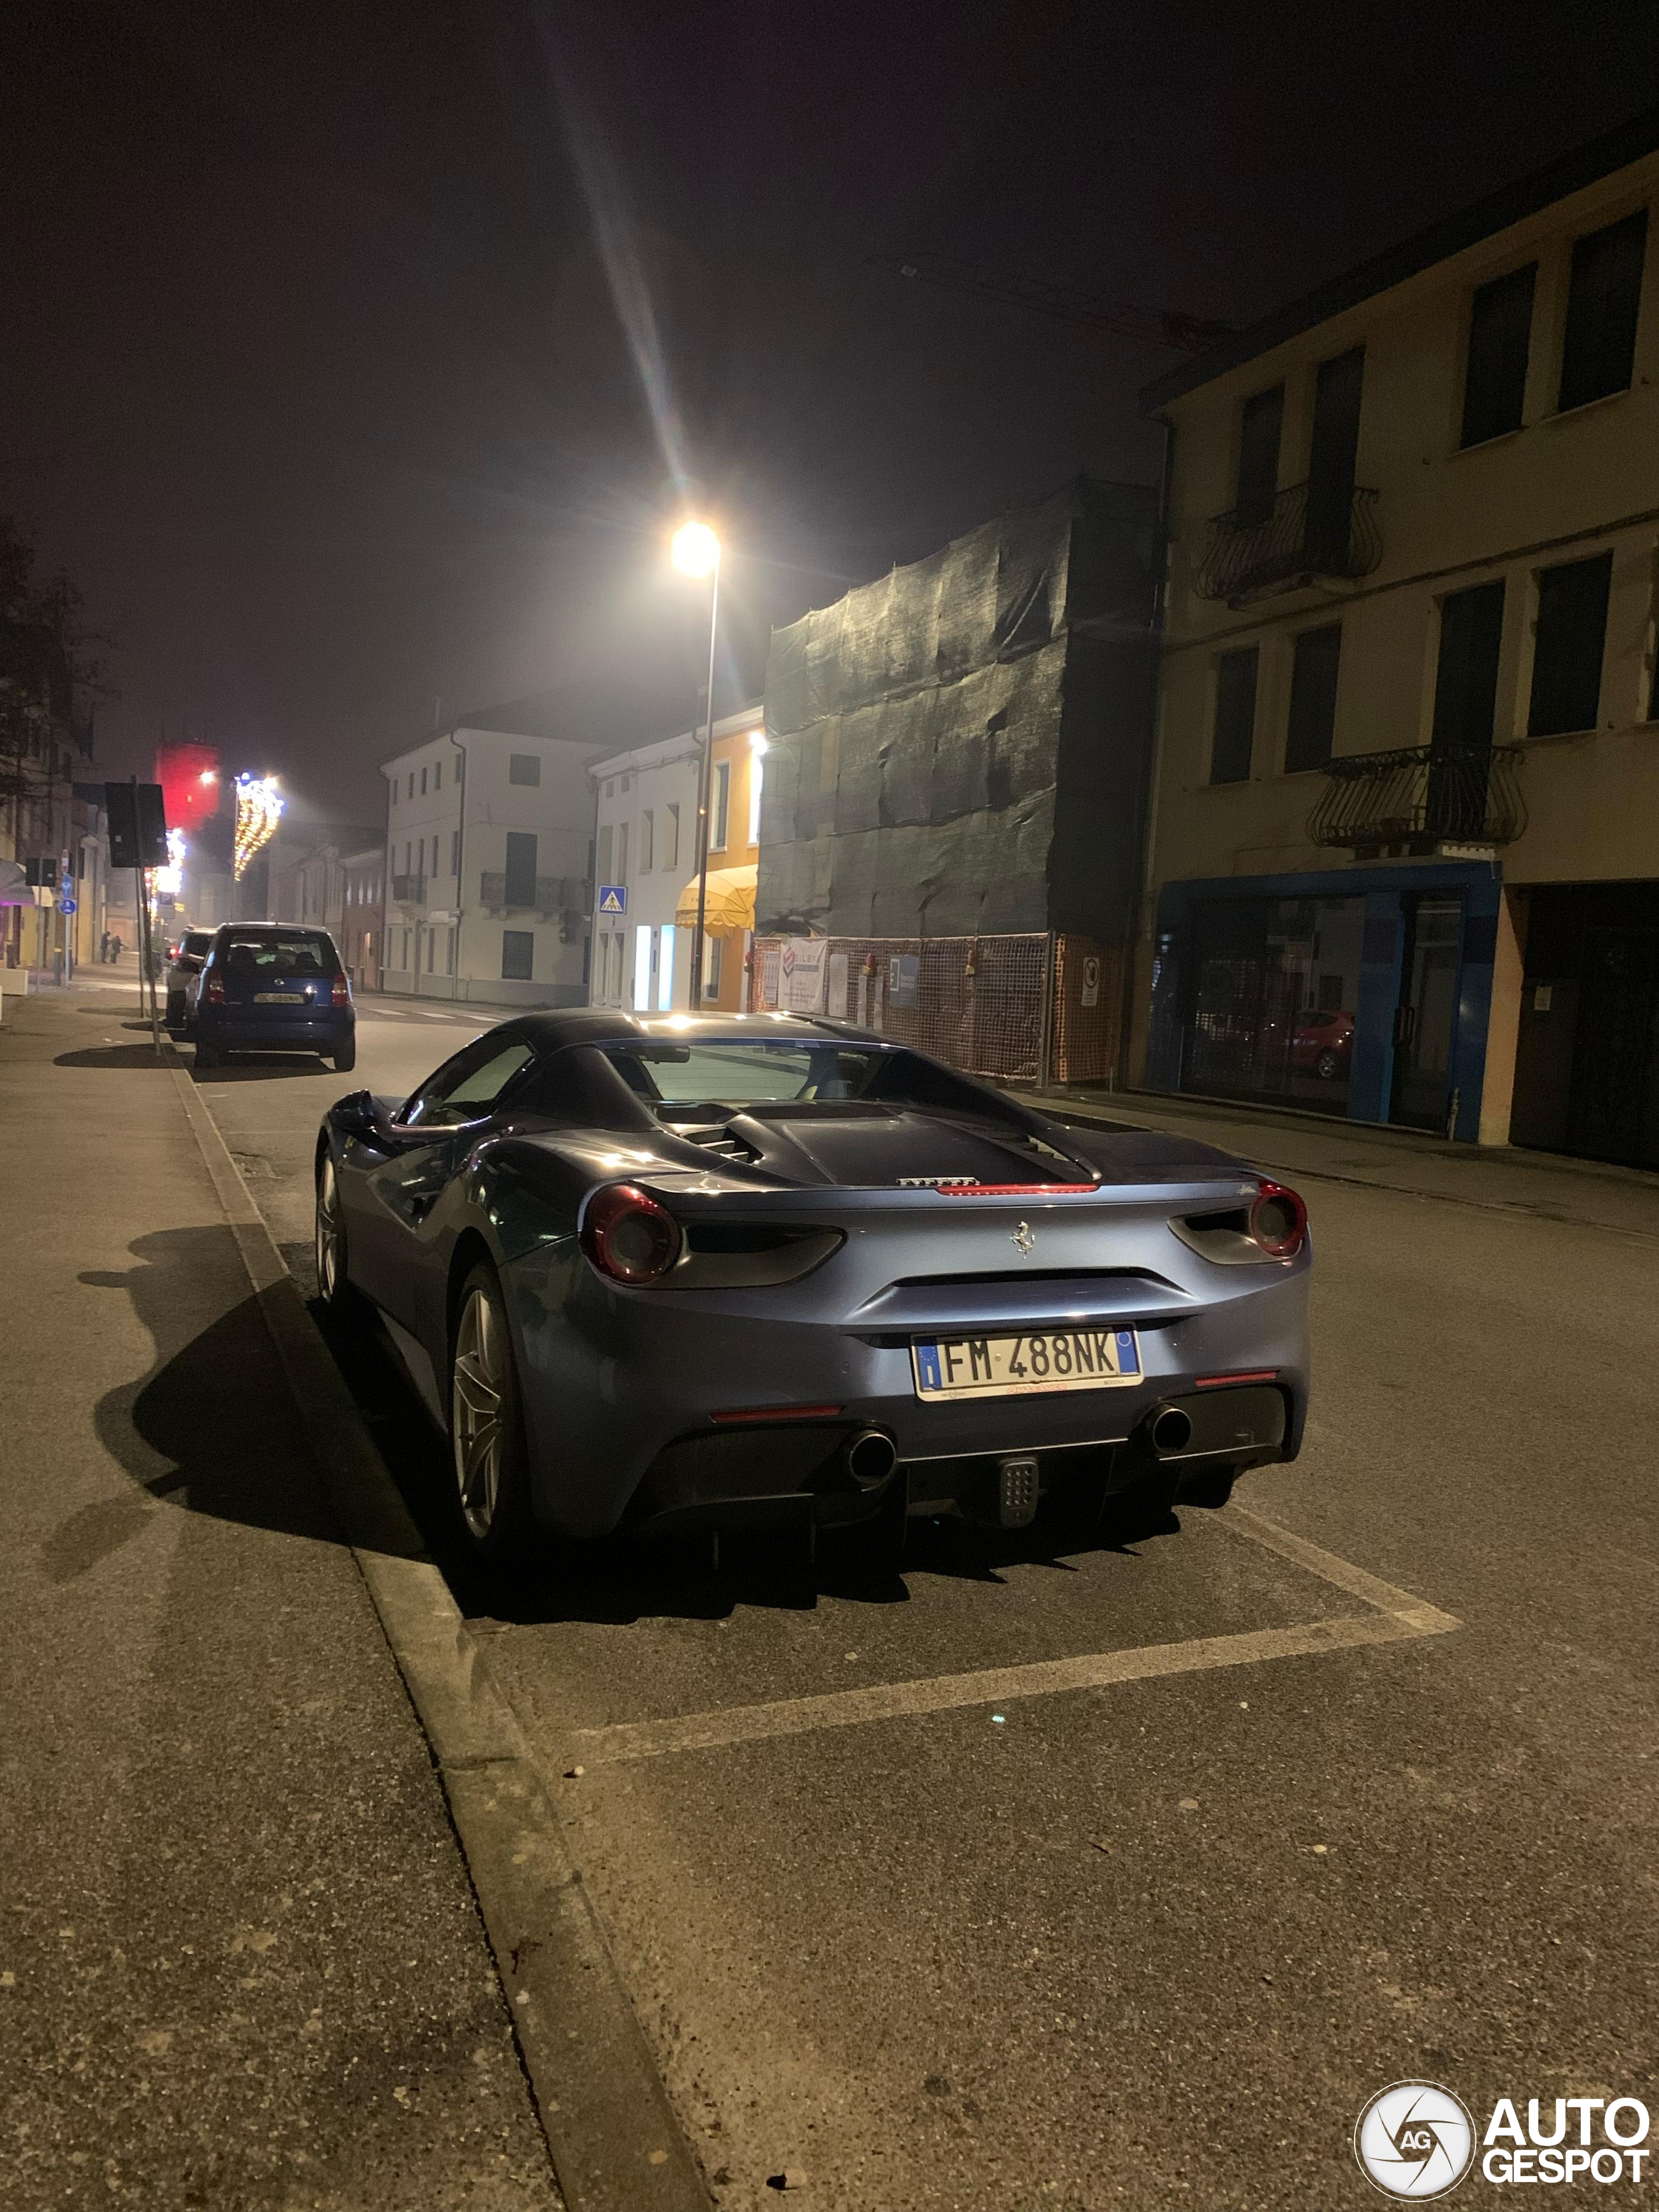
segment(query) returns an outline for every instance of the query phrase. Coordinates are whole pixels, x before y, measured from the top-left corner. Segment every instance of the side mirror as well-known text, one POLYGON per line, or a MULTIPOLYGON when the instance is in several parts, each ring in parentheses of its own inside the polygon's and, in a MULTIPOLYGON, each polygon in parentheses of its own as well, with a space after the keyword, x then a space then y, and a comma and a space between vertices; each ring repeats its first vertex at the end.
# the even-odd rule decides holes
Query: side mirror
POLYGON ((331 1109, 331 1118, 335 1127, 348 1138, 373 1142, 384 1137, 373 1096, 368 1090, 362 1090, 338 1101, 331 1109))

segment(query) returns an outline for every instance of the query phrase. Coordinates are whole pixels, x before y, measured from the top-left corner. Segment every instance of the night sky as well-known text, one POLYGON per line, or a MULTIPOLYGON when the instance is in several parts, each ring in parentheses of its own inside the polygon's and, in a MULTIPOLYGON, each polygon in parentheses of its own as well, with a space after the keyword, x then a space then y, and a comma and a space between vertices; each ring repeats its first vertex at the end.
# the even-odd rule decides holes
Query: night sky
POLYGON ((12 0, 0 86, 9 205, 1 238, 0 500, 82 584, 119 696, 99 705, 98 749, 114 773, 144 769, 161 732, 219 742, 231 767, 273 768, 320 815, 379 817, 377 760, 452 711, 568 685, 572 731, 623 744, 684 727, 695 711, 702 600, 663 561, 663 532, 687 477, 732 544, 722 707, 758 689, 768 628, 1081 469, 1150 481, 1158 450, 1133 395, 1172 356, 868 269, 870 252, 933 250, 1239 323, 1659 99, 1659 10, 1598 4, 1234 7, 680 0, 680 4, 249 4, 12 0))

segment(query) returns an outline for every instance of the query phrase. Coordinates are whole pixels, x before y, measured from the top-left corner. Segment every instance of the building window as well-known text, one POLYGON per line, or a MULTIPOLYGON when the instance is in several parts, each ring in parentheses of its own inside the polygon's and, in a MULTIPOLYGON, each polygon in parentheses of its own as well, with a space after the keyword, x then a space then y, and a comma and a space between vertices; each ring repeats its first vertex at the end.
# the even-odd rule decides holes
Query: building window
POLYGON ((509 756, 508 782, 514 786, 539 787, 541 763, 539 756, 514 754, 509 756))
POLYGON ((424 766, 420 772, 420 788, 422 795, 426 795, 428 787, 428 770, 424 766))
POLYGON ((639 867, 641 873, 648 872, 653 867, 654 836, 654 817, 653 810, 645 810, 641 814, 639 867))
POLYGON ((1534 654, 1528 729, 1531 736, 1589 730, 1597 724, 1612 558, 1608 551, 1590 559, 1547 568, 1539 574, 1534 654))
POLYGON ((412 874, 412 844, 406 840, 404 860, 404 875, 412 874))
POLYGON ((449 874, 453 878, 459 878, 460 857, 460 830, 457 829, 451 832, 450 842, 449 874))
POLYGON ((609 823, 600 824, 598 836, 598 880, 601 886, 612 881, 611 871, 613 853, 613 826, 609 823))
POLYGON ((1250 775, 1259 654, 1255 647, 1222 655, 1217 665, 1216 696, 1210 781, 1214 785, 1248 780, 1250 775))
POLYGON ((1295 640, 1285 765, 1286 774, 1323 769, 1332 754, 1341 636, 1340 623, 1300 633, 1295 640))
POLYGON ((1271 518, 1277 491, 1285 395, 1282 384, 1250 398, 1242 410, 1235 519, 1241 527, 1258 526, 1271 518))
POLYGON ((1516 430, 1522 424, 1537 266, 1533 263, 1477 288, 1472 297, 1460 445, 1467 447, 1516 430))
POLYGON ((408 773, 407 796, 411 800, 414 795, 415 780, 414 772, 412 770, 408 773))
POLYGON ((504 901, 508 907, 533 908, 536 903, 537 854, 538 839, 534 833, 508 832, 506 840, 506 858, 504 901))
POLYGON ((724 851, 727 844, 730 779, 730 763, 726 759, 714 764, 711 799, 709 847, 711 850, 724 851))
POLYGON ((604 787, 604 797, 608 799, 613 798, 615 794, 615 778, 605 781, 604 787))
POLYGON ((749 772, 749 819, 748 844, 758 845, 763 774, 763 761, 758 750, 751 750, 749 772))
POLYGON ((660 934, 658 979, 658 1011, 671 1012, 673 1006, 673 975, 677 936, 676 924, 671 922, 662 925, 660 934))
POLYGON ((1431 736, 1435 746, 1490 747, 1493 738, 1498 674, 1505 588, 1500 580, 1446 596, 1441 605, 1441 625, 1431 736))
POLYGON ((625 886, 629 880, 629 824, 624 821, 617 826, 617 882, 625 886))
POLYGON ((625 795, 629 793, 631 787, 631 777, 628 775, 623 775, 619 781, 619 790, 621 794, 625 795))
POLYGON ((446 931, 447 945, 447 973, 452 976, 456 974, 456 948, 457 931, 453 926, 446 931))
POLYGON ((1577 240, 1573 246, 1558 405, 1562 412, 1629 386, 1632 376, 1647 222, 1645 210, 1577 240))
POLYGON ((441 788, 442 769, 442 763, 441 760, 433 765, 433 787, 434 793, 441 788))
POLYGON ((663 866, 666 869, 674 869, 678 866, 679 852, 680 808, 677 802, 667 805, 665 810, 663 866))
POLYGON ((502 933, 501 980, 532 980, 534 939, 533 931, 504 930, 502 933))
POLYGON ((710 934, 705 937, 703 996, 708 1000, 718 1000, 721 987, 724 939, 716 934, 710 934))

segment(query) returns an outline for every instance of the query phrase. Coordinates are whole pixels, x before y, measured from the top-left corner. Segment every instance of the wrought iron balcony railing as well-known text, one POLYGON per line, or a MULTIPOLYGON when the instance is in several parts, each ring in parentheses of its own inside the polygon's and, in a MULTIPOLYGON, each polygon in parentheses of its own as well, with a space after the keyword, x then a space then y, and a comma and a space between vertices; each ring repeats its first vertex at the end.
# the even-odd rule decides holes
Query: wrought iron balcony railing
POLYGON ((1512 842, 1526 828, 1526 811, 1516 771, 1524 749, 1518 744, 1484 746, 1443 744, 1334 757, 1325 769, 1326 786, 1310 818, 1310 837, 1317 845, 1350 848, 1358 857, 1431 854, 1446 845, 1495 847, 1512 842))
POLYGON ((1198 564, 1194 586, 1202 598, 1224 600, 1317 577, 1356 578, 1371 573, 1381 559, 1382 548, 1374 489, 1340 486, 1332 493, 1316 483, 1304 483, 1279 490, 1267 514, 1243 518, 1237 509, 1211 519, 1208 540, 1198 564))
POLYGON ((394 902, 408 906, 424 905, 426 898, 426 881, 422 873, 395 874, 392 879, 392 895, 394 902))
POLYGON ((489 911, 504 913, 513 911, 532 913, 543 918, 574 915, 586 915, 592 908, 592 889, 585 879, 538 876, 534 880, 532 898, 508 898, 506 872, 482 872, 480 878, 480 903, 489 911))

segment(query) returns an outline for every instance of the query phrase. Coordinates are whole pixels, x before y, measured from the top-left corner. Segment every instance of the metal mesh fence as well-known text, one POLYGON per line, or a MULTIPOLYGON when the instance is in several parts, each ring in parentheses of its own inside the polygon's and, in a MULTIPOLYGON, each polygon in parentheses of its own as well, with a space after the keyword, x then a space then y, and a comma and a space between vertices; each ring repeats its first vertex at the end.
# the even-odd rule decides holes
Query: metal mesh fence
MULTIPOLYGON (((1111 1080, 1116 1064, 1121 965, 1116 951, 1081 937, 1026 933, 972 937, 907 938, 834 937, 822 941, 823 990, 814 1009, 921 1049, 969 1073, 1015 1081, 1103 1082, 1111 1080)), ((758 1011, 775 1011, 790 1002, 781 981, 786 938, 757 937, 753 943, 750 1005, 758 1011)))

